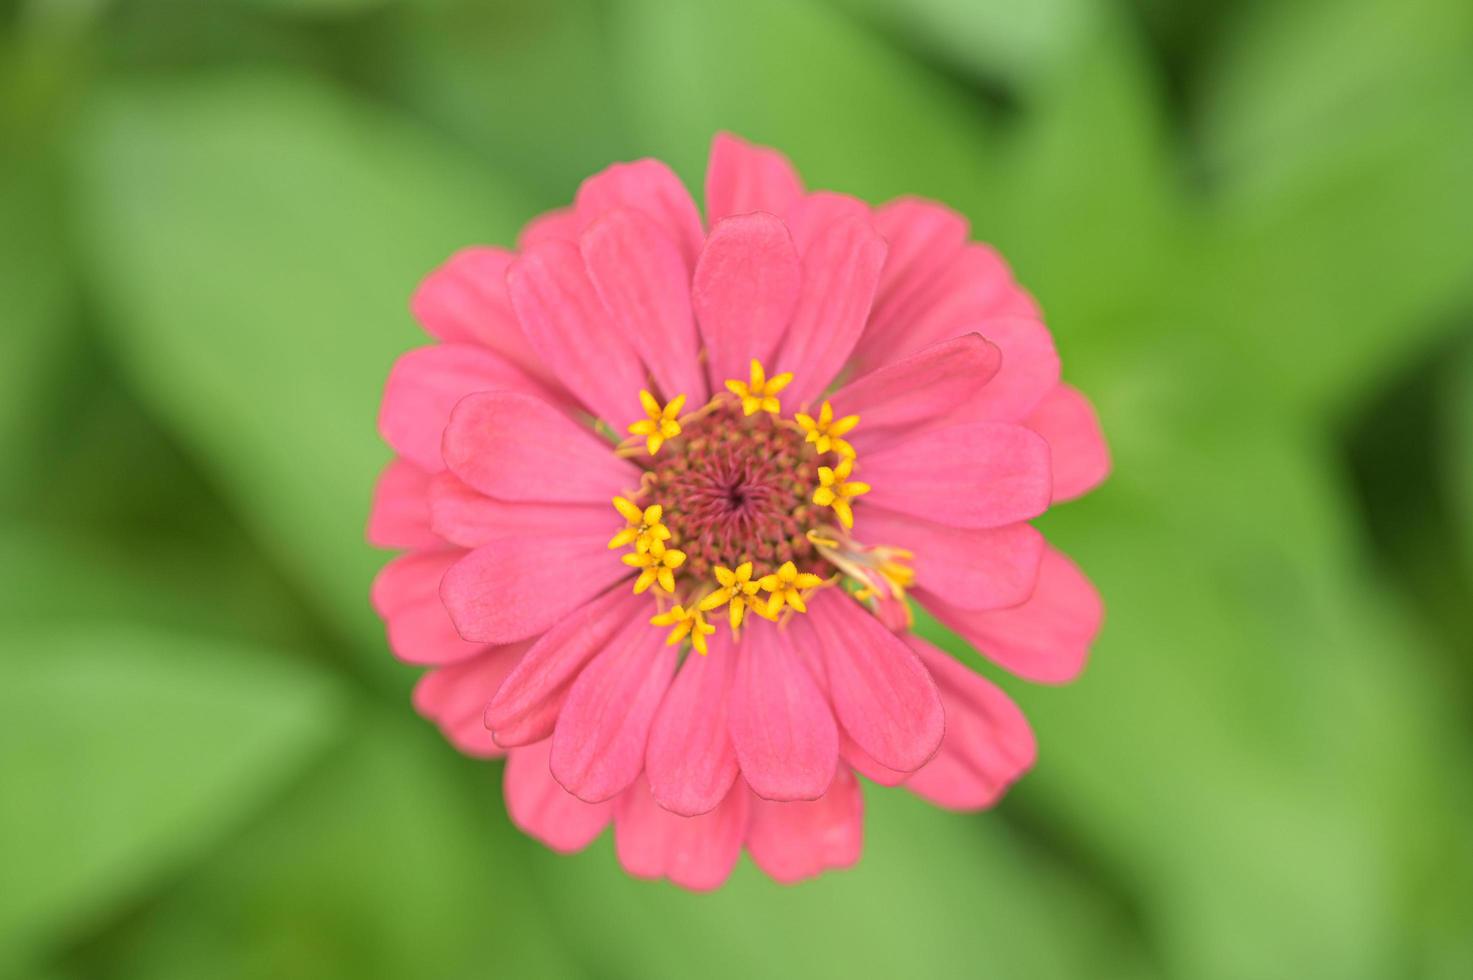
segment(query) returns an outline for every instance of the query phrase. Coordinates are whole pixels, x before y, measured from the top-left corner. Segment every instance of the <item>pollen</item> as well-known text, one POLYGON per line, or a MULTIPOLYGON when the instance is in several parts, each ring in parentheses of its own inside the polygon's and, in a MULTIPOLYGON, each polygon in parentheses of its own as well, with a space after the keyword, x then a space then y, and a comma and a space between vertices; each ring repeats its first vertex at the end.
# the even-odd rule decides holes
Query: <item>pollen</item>
POLYGON ((666 593, 675 594, 674 570, 684 564, 687 556, 683 551, 667 548, 663 541, 654 540, 646 552, 632 552, 621 557, 625 564, 641 570, 633 588, 634 594, 641 594, 657 583, 666 593))
POLYGON ((760 580, 753 580, 753 562, 742 562, 735 570, 717 565, 713 570, 719 584, 718 588, 703 598, 699 604, 700 611, 705 612, 717 609, 724 605, 728 606, 730 626, 734 632, 741 626, 746 608, 755 604, 753 598, 761 587, 760 580))
POLYGON ((845 458, 852 459, 856 456, 855 450, 843 437, 861 421, 858 415, 850 415, 836 420, 830 401, 824 400, 817 419, 804 413, 796 413, 793 417, 806 434, 806 442, 814 444, 819 453, 834 452, 845 458))
POLYGON ((647 417, 631 424, 627 431, 632 435, 645 437, 647 450, 651 456, 655 455, 666 441, 679 435, 682 430, 677 418, 686 401, 686 395, 678 395, 663 407, 649 390, 641 390, 639 394, 640 401, 647 417))
POLYGON ((632 544, 640 554, 650 551, 652 543, 669 541, 672 532, 662 523, 663 509, 659 504, 650 505, 642 509, 625 497, 613 497, 613 505, 627 523, 626 527, 615 534, 608 544, 608 549, 616 549, 632 544))
POLYGON ((815 588, 823 583, 823 579, 816 574, 799 572, 796 566, 791 560, 783 563, 776 572, 762 577, 760 581, 761 588, 770 594, 766 604, 765 612, 768 617, 774 616, 786 606, 800 613, 806 613, 806 605, 801 591, 815 588))
POLYGON ((667 645, 676 645, 689 636, 694 649, 703 656, 708 652, 706 637, 714 633, 717 627, 705 622, 702 610, 698 608, 688 609, 681 605, 676 605, 671 609, 652 617, 650 621, 651 625, 672 627, 666 639, 667 645))
POLYGON ((768 379, 764 367, 757 359, 752 359, 750 367, 750 379, 746 382, 732 379, 725 382, 726 388, 739 397, 744 415, 751 416, 760 411, 773 415, 781 413, 781 404, 777 395, 793 381, 792 372, 785 372, 768 379))
POLYGON ((820 466, 818 472, 820 485, 813 491, 812 502, 820 506, 831 507, 845 529, 852 529, 854 524, 851 500, 870 491, 870 487, 867 483, 849 480, 854 468, 855 462, 853 458, 845 458, 834 467, 820 466))

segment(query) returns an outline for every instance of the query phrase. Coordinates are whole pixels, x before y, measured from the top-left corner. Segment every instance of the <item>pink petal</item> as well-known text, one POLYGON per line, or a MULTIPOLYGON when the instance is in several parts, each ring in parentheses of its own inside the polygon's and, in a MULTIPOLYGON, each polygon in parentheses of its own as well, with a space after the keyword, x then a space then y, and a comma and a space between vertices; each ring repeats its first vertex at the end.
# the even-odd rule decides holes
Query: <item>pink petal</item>
POLYGON ((518 251, 524 251, 549 241, 576 242, 582 226, 572 206, 549 211, 531 220, 520 232, 517 239, 518 251))
POLYGON ((540 399, 509 393, 478 393, 466 397, 455 406, 445 431, 442 451, 446 465, 464 482, 481 493, 504 500, 607 505, 611 497, 639 483, 639 469, 615 456, 611 446, 540 399))
POLYGON ((487 758, 500 756, 504 752, 494 741, 482 722, 486 705, 531 644, 524 642, 490 647, 470 659, 426 672, 414 688, 413 701, 416 710, 424 717, 436 723, 448 739, 460 750, 471 756, 487 758))
POLYGON ((631 337, 637 350, 667 400, 679 394, 686 394, 695 408, 704 403, 709 393, 698 361, 699 343, 691 306, 689 268, 676 243, 655 221, 640 211, 614 208, 589 226, 580 239, 580 248, 592 283, 621 336, 631 337))
POLYGON ((959 527, 995 527, 1031 519, 1047 509, 1051 496, 1048 444, 1039 436, 1023 426, 1005 423, 979 422, 923 431, 861 457, 860 478, 874 486, 859 506, 873 505, 959 527))
POLYGON ((773 212, 780 214, 792 237, 800 256, 805 256, 819 238, 834 226, 859 221, 872 231, 871 210, 866 203, 853 196, 830 191, 816 191, 802 196, 783 212, 773 212))
POLYGON ((935 344, 850 382, 833 394, 832 401, 837 417, 858 413, 861 422, 848 438, 860 450, 870 450, 926 429, 953 421, 972 420, 961 415, 996 374, 1003 360, 998 348, 974 332, 935 344))
POLYGON ((750 143, 730 133, 718 132, 713 140, 706 173, 705 195, 708 224, 713 226, 721 219, 731 215, 759 211, 782 215, 802 193, 802 183, 793 166, 783 154, 771 148, 750 143))
POLYGON ((951 260, 944 270, 905 300, 884 309, 884 320, 873 320, 855 350, 855 364, 860 371, 870 371, 931 344, 982 328, 980 323, 994 316, 1040 316, 1036 304, 1016 283, 1005 261, 989 245, 969 244, 951 260))
POLYGON ((552 778, 549 770, 550 740, 510 751, 504 778, 504 790, 509 815, 517 827, 555 851, 568 854, 578 851, 596 839, 613 817, 612 802, 588 804, 570 794, 552 778))
POLYGON ((814 401, 842 369, 865 326, 885 255, 885 245, 865 216, 861 215, 830 224, 814 234, 812 242, 803 246, 802 259, 803 280, 800 298, 776 359, 777 370, 792 371, 796 377, 783 396, 795 407, 814 401))
POLYGON ((781 221, 765 211, 727 217, 714 226, 696 267, 692 291, 694 306, 708 355, 708 374, 713 390, 721 391, 727 379, 748 379, 750 359, 757 358, 769 367, 798 300, 801 277, 799 258, 789 232, 781 221))
POLYGON ((840 768, 829 790, 817 801, 784 803, 768 801, 752 795, 750 824, 747 834, 747 849, 755 863, 778 882, 789 884, 817 875, 827 869, 851 867, 860 857, 863 840, 863 797, 858 782, 848 770, 840 768))
POLYGON ((744 778, 758 796, 781 801, 814 800, 823 794, 833 779, 838 753, 838 734, 830 705, 799 658, 817 656, 811 648, 798 653, 785 632, 760 621, 748 625, 738 649, 739 661, 731 705, 730 732, 744 778))
POLYGON ((643 777, 615 800, 615 843, 620 862, 629 875, 649 879, 666 878, 687 889, 704 891, 717 888, 726 880, 737 861, 748 824, 749 804, 747 789, 737 783, 716 808, 700 816, 682 817, 659 806, 643 777))
POLYGON ((907 787, 942 807, 959 810, 975 810, 993 805, 1013 782, 1033 766, 1037 751, 1035 737, 1023 713, 1001 689, 919 638, 911 637, 908 641, 936 679, 946 711, 946 732, 938 755, 908 779, 907 787))
POLYGON ((691 816, 709 812, 723 800, 737 775, 737 762, 727 727, 729 694, 739 653, 724 630, 710 637, 708 654, 688 656, 660 706, 650 732, 645 764, 652 794, 662 807, 680 815, 691 816))
POLYGON ((372 584, 371 601, 376 611, 386 622, 389 648, 403 661, 418 664, 445 664, 467 659, 485 650, 485 643, 462 640, 439 596, 440 584, 448 569, 465 555, 464 551, 452 549, 409 553, 390 561, 379 573, 372 584))
POLYGON ((689 270, 693 267, 704 236, 698 211, 688 191, 670 168, 659 160, 643 159, 635 162, 615 164, 584 181, 577 193, 575 207, 580 226, 585 229, 607 213, 618 208, 630 208, 644 213, 658 223, 679 249, 689 270))
POLYGON ((441 447, 443 433, 455 405, 469 393, 491 391, 517 392, 525 396, 549 397, 548 391, 499 354, 471 344, 443 344, 411 350, 397 360, 387 381, 379 417, 379 429, 385 441, 399 453, 429 473, 444 469, 441 447))
POLYGON ((401 549, 429 549, 442 547, 443 543, 431 529, 428 497, 430 476, 408 461, 396 457, 382 472, 376 485, 366 532, 367 540, 375 547, 401 549))
POLYGON ((977 321, 974 328, 1002 351, 1002 364, 996 375, 979 394, 974 409, 980 417, 999 421, 1020 422, 1059 384, 1060 364, 1050 333, 1039 319, 1020 316, 999 316, 977 321))
POLYGON ((1054 503, 1081 496, 1100 484, 1111 470, 1110 456, 1100 424, 1093 407, 1085 396, 1071 386, 1060 384, 1052 390, 1025 420, 1025 424, 1044 437, 1051 449, 1054 503))
POLYGON ((1016 675, 1034 682, 1056 684, 1072 681, 1083 670, 1092 643, 1103 621, 1103 606, 1098 592, 1073 562, 1054 549, 1047 548, 1041 565, 1038 583, 1033 596, 1023 604, 1010 609, 979 612, 956 609, 923 589, 917 589, 917 598, 941 621, 977 648, 985 656, 1016 675))
POLYGON ((937 203, 917 198, 906 197, 892 201, 876 209, 874 219, 876 227, 889 244, 889 252, 875 304, 872 320, 880 330, 898 322, 907 305, 945 272, 966 245, 969 232, 968 222, 963 216, 937 203))
POLYGON ((514 314, 505 285, 506 271, 515 254, 504 249, 477 246, 464 249, 456 253, 422 282, 411 300, 411 310, 429 334, 445 342, 477 344, 489 348, 532 378, 546 385, 556 385, 551 374, 529 345, 514 314))
POLYGON ((546 241, 523 252, 510 266, 507 276, 509 295, 530 345, 565 386, 586 408, 621 432, 629 422, 642 416, 637 392, 646 385, 645 372, 631 338, 620 329, 603 304, 587 272, 578 246, 566 241, 546 241))
POLYGON ((964 529, 941 525, 869 505, 863 509, 861 529, 864 542, 905 548, 913 553, 912 566, 916 575, 916 584, 958 608, 975 610, 1007 608, 1024 602, 1033 594, 1045 546, 1043 536, 1028 524, 1020 523, 985 529, 964 529))
POLYGON ((624 588, 615 588, 567 616, 534 643, 493 696, 484 713, 484 726, 494 731, 497 743, 507 747, 523 745, 549 738, 572 682, 590 661, 605 648, 611 639, 636 617, 646 616, 650 605, 648 598, 634 595, 624 588))
POLYGON ((893 770, 878 763, 861 748, 846 734, 842 734, 840 742, 841 764, 846 765, 859 774, 882 786, 899 786, 912 776, 912 772, 893 770))
MULTIPOLYGON (((809 602, 809 620, 826 666, 829 692, 837 718, 853 741, 880 764, 893 770, 912 771, 920 767, 937 751, 944 729, 943 710, 935 684, 914 652, 844 592, 830 588, 819 593, 809 602)), ((799 647, 799 656, 813 656, 816 652, 799 647)))
POLYGON ((609 536, 621 526, 622 520, 609 505, 544 503, 529 501, 505 501, 485 496, 466 485, 449 471, 434 475, 429 487, 429 508, 432 525, 439 536, 461 547, 474 548, 501 538, 563 536, 576 535, 609 536))
POLYGON ((508 643, 542 633, 628 575, 629 569, 608 552, 602 535, 597 536, 499 539, 472 550, 446 572, 440 586, 440 596, 460 636, 483 642, 508 643))
POLYGON ((659 704, 672 680, 679 649, 665 644, 663 632, 637 619, 609 644, 581 673, 574 682, 555 726, 551 764, 553 775, 564 787, 585 801, 596 802, 612 798, 631 784, 642 772, 648 734, 659 704))

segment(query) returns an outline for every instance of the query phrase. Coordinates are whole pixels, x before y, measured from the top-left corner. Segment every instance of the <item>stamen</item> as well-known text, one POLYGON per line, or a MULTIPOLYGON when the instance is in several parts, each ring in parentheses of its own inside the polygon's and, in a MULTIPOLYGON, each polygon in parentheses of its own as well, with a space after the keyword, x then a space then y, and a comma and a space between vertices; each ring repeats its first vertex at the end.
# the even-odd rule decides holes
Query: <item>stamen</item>
POLYGON ((848 579, 859 586, 853 593, 856 599, 872 603, 887 622, 898 618, 908 623, 912 615, 904 596, 915 580, 915 571, 909 564, 914 555, 906 549, 887 546, 865 546, 834 529, 831 535, 825 536, 819 531, 810 532, 809 536, 825 559, 840 570, 848 579))
POLYGON ((867 483, 849 480, 855 465, 854 458, 845 458, 835 467, 822 466, 818 468, 820 485, 813 493, 812 500, 816 505, 831 507, 845 529, 853 529, 853 514, 850 501, 854 498, 869 492, 871 488, 867 483))
POLYGON ((629 434, 646 436, 646 448, 650 455, 655 455, 667 439, 671 439, 680 434, 682 430, 677 418, 686 400, 686 395, 678 395, 662 408, 653 394, 646 390, 641 390, 639 394, 640 400, 647 417, 631 424, 628 428, 629 434))
POLYGON ((855 427, 861 419, 858 415, 851 415, 835 420, 831 403, 826 399, 822 405, 818 420, 804 413, 795 413, 794 418, 806 433, 806 442, 813 443, 819 453, 835 452, 844 457, 852 459, 856 456, 855 449, 842 437, 855 427))
POLYGON ((761 362, 753 358, 750 367, 750 377, 748 382, 732 379, 725 382, 726 388, 740 398, 744 415, 751 416, 760 410, 776 416, 781 412, 781 404, 776 395, 791 383, 794 375, 790 372, 784 372, 768 380, 761 362))

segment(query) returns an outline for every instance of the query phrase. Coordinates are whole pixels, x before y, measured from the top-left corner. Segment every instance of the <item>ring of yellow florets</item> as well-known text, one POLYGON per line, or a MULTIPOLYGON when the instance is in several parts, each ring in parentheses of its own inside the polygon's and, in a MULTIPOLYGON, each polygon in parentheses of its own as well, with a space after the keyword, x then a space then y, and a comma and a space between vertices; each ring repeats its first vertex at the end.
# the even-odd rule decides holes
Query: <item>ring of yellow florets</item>
POLYGON ((608 542, 611 549, 629 547, 621 560, 638 571, 634 592, 651 591, 670 604, 651 619, 652 624, 670 627, 669 644, 687 640, 702 655, 715 628, 704 616, 725 607, 731 629, 740 629, 748 612, 776 621, 787 612, 803 613, 811 591, 845 578, 856 581, 860 600, 902 597, 910 569, 896 562, 893 548, 882 563, 864 557, 877 549, 863 549, 847 537, 854 524, 852 501, 870 488, 852 477, 858 465, 854 448, 843 438, 859 423, 859 416, 837 418, 826 400, 816 417, 798 412, 791 420, 782 418, 780 392, 793 380, 790 373, 770 377, 755 359, 748 380, 727 380, 726 389, 697 411, 681 417, 686 396, 678 394, 663 406, 648 390, 638 393, 645 416, 631 424, 618 452, 641 463, 645 469, 639 489, 612 502, 627 525, 608 542))

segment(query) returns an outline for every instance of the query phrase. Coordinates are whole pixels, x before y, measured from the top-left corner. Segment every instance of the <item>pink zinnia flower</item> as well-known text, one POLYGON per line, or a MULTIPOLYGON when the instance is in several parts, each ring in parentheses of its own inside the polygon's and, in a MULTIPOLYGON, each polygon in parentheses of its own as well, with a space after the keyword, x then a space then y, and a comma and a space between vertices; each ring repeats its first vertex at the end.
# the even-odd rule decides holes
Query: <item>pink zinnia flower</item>
POLYGON ((437 343, 406 353, 393 368, 382 405, 381 431, 398 456, 379 481, 368 535, 375 544, 408 550, 377 577, 373 598, 398 657, 428 667, 414 702, 463 752, 507 758, 504 787, 513 821, 553 849, 577 851, 613 822, 618 856, 630 873, 708 889, 725 880, 743 848, 772 877, 788 882, 856 861, 863 837, 859 773, 956 809, 986 808, 1035 760, 1035 739, 1019 710, 996 686, 909 632, 909 595, 1007 671, 1041 683, 1067 682, 1081 670, 1101 619, 1101 602, 1086 578, 1027 523, 1052 504, 1090 490, 1109 470, 1105 445, 1089 402, 1060 381, 1059 359, 1036 306, 992 248, 969 242, 965 219, 936 203, 906 198, 875 208, 840 193, 807 192, 783 155, 722 134, 714 142, 706 182, 706 222, 673 172, 654 159, 613 166, 582 184, 572 207, 536 219, 513 252, 484 246, 459 252, 421 284, 412 309, 437 343))

